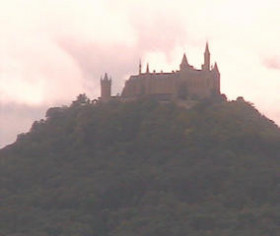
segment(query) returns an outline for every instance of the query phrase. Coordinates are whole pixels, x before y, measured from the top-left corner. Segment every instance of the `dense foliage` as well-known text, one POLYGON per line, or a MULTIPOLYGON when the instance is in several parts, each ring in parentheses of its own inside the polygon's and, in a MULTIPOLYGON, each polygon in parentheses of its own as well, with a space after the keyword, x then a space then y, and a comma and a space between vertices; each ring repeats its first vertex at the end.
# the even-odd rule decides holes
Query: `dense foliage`
POLYGON ((19 135, 17 142, 0 151, 0 176, 1 180, 0 197, 0 235, 11 236, 128 236, 136 235, 143 236, 187 236, 215 236, 280 235, 280 206, 279 202, 280 190, 280 132, 277 126, 263 116, 250 104, 241 99, 232 102, 220 101, 205 101, 199 103, 191 109, 180 108, 173 104, 159 104, 155 101, 147 100, 126 103, 114 102, 103 104, 90 102, 85 95, 81 95, 68 107, 49 108, 45 119, 34 123, 29 133, 19 135))

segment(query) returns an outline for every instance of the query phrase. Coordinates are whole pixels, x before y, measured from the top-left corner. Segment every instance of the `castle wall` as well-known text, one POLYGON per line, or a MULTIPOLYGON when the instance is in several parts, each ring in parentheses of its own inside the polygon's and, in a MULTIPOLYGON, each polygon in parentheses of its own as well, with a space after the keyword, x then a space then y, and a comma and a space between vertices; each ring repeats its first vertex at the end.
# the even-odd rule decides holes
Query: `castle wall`
POLYGON ((143 74, 145 75, 134 76, 130 77, 130 78, 126 83, 122 93, 122 97, 138 97, 146 95, 154 95, 163 94, 174 95, 176 92, 176 82, 174 74, 143 74))
POLYGON ((170 73, 163 73, 151 74, 149 73, 136 76, 131 76, 129 80, 126 83, 121 97, 135 97, 135 98, 147 95, 147 96, 158 95, 167 95, 173 98, 178 98, 178 96, 186 98, 187 97, 194 97, 201 98, 210 97, 214 90, 219 94, 219 85, 218 80, 213 73, 207 71, 195 70, 188 71, 182 71, 170 73))

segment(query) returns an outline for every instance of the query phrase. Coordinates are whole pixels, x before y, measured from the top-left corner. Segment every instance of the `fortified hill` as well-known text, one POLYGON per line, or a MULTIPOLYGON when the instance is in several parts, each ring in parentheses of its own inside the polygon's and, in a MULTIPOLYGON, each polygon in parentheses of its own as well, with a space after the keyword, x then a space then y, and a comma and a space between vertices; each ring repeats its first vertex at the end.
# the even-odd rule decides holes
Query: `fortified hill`
MULTIPOLYGON (((155 98, 162 101, 173 101, 189 99, 201 99, 210 97, 216 95, 220 95, 220 75, 217 64, 216 62, 214 66, 210 66, 210 54, 207 42, 205 49, 204 56, 204 62, 201 67, 201 69, 196 69, 188 63, 186 55, 184 54, 178 71, 157 73, 154 71, 150 72, 148 63, 145 73, 142 73, 141 66, 142 68, 141 61, 139 64, 139 74, 130 76, 130 77, 126 82, 120 97, 119 98, 124 101, 138 99, 144 97, 148 97, 155 98)), ((111 88, 112 80, 105 74, 104 78, 101 78, 101 95, 100 99, 105 102, 113 98, 111 95, 111 88)))

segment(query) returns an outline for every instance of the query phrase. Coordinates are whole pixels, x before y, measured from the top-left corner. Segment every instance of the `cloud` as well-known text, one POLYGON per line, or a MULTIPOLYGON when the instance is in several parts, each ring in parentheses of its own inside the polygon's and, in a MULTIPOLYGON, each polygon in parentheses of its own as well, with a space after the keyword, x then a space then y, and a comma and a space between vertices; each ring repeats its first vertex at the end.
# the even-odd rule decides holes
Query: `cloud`
POLYGON ((41 106, 30 106, 17 103, 5 103, 7 104, 0 103, 0 128, 1 126, 0 135, 0 148, 10 143, 14 142, 18 134, 25 132, 29 130, 34 120, 39 120, 43 118, 47 107, 43 105, 41 106))
MULTIPOLYGON (((276 106, 271 106, 279 95, 277 89, 280 85, 279 78, 279 45, 280 38, 279 25, 280 17, 279 12, 280 6, 278 0, 256 1, 231 0, 227 1, 219 0, 208 1, 202 0, 193 1, 183 0, 156 0, 152 1, 124 0, 9 0, 2 4, 0 10, 0 101, 2 105, 0 113, 1 127, 5 120, 5 131, 1 131, 1 140, 10 140, 21 130, 27 130, 33 120, 39 119, 40 107, 63 104, 72 100, 80 93, 86 93, 91 98, 99 97, 99 78, 106 72, 113 77, 113 93, 121 92, 125 80, 132 74, 138 73, 138 62, 141 57, 143 64, 150 61, 150 69, 169 71, 178 69, 182 54, 186 52, 190 63, 199 68, 202 62, 205 41, 209 40, 213 60, 217 60, 222 78, 222 91, 232 99, 240 95, 253 102, 268 114, 278 114, 276 106), (7 123, 7 119, 14 120, 18 128, 14 128, 12 124, 7 123), (17 111, 8 108, 14 104, 17 111)), ((280 119, 276 117, 280 124, 280 119)))
POLYGON ((269 69, 273 69, 280 70, 280 56, 272 56, 274 57, 267 58, 263 60, 263 63, 265 67, 269 69))
POLYGON ((7 53, 0 58, 1 63, 0 72, 1 73, 0 82, 1 100, 13 102, 19 102, 32 105, 50 102, 57 100, 65 100, 82 90, 81 82, 82 78, 80 71, 71 58, 48 38, 39 38, 33 37, 29 42, 18 42, 18 48, 14 48, 13 45, 9 45, 7 53), (68 89, 65 91, 65 84, 68 84, 68 89))
MULTIPOLYGON (((79 67, 83 74, 83 78, 86 78, 85 82, 92 90, 95 97, 100 91, 96 92, 97 87, 99 91, 99 81, 100 75, 109 72, 109 74, 113 75, 114 86, 114 90, 120 92, 125 80, 130 75, 134 73, 138 73, 138 62, 141 57, 145 62, 147 59, 147 54, 153 53, 164 54, 165 59, 172 61, 172 53, 180 44, 182 47, 185 41, 190 41, 190 39, 187 40, 186 30, 184 29, 183 24, 178 21, 178 19, 156 14, 145 14, 146 17, 139 19, 134 13, 132 16, 129 16, 129 21, 134 30, 129 37, 136 39, 133 43, 127 43, 125 34, 122 41, 104 41, 100 42, 95 40, 91 41, 86 36, 85 38, 78 36, 61 36, 57 41, 62 50, 69 54, 79 67)), ((119 36, 122 32, 118 32, 119 36)))

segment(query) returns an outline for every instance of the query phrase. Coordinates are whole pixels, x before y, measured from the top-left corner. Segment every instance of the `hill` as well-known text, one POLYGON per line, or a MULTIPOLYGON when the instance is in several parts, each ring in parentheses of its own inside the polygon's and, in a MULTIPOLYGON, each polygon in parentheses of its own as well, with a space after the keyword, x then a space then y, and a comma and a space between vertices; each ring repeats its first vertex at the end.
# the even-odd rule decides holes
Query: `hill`
POLYGON ((16 142, 0 151, 0 176, 1 180, 0 197, 0 235, 11 236, 89 236, 97 235, 114 236, 138 235, 143 236, 166 235, 217 236, 278 235, 280 231, 280 177, 279 173, 280 159, 280 130, 274 123, 263 116, 249 103, 240 98, 235 101, 202 101, 191 109, 185 109, 172 104, 161 104, 151 100, 144 100, 127 103, 114 102, 92 104, 85 95, 81 95, 68 107, 49 108, 45 119, 34 123, 28 133, 19 135, 16 142))

